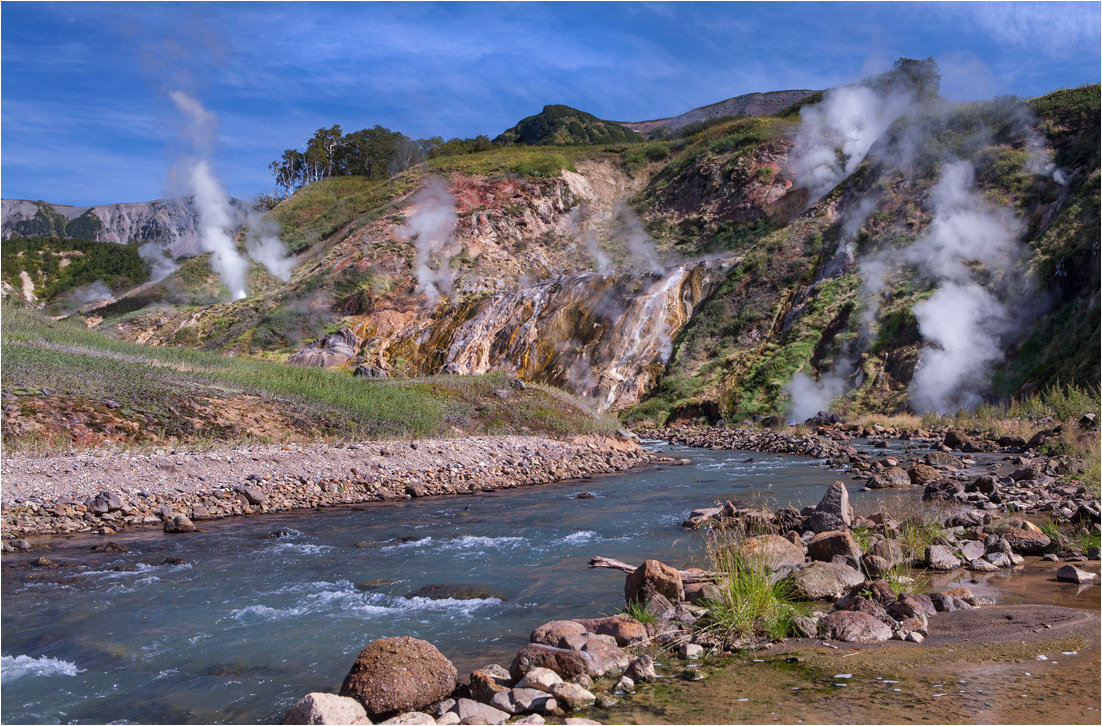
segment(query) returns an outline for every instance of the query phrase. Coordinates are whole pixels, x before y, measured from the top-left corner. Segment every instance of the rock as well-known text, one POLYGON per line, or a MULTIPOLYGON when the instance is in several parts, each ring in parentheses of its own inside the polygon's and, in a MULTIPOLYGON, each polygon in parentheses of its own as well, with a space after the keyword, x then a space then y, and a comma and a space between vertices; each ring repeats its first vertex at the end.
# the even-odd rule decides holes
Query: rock
POLYGON ((565 636, 582 635, 588 632, 585 626, 577 622, 560 620, 547 623, 536 628, 530 635, 530 642, 557 647, 564 647, 559 644, 565 636))
POLYGON ((654 681, 657 677, 653 659, 650 655, 643 654, 631 661, 625 673, 629 677, 636 682, 654 681))
POLYGON ((506 722, 511 714, 486 704, 481 703, 465 698, 459 698, 453 710, 459 716, 461 724, 502 724, 506 722))
POLYGON ((614 637, 617 645, 625 646, 647 639, 647 631, 645 625, 637 620, 625 614, 613 616, 572 621, 583 627, 585 631, 596 634, 614 637))
POLYGON ((177 514, 164 522, 164 531, 167 534, 184 533, 192 533, 196 531, 196 527, 188 517, 182 514, 177 514))
POLYGON ((18 538, 16 539, 12 539, 10 543, 13 549, 19 551, 25 551, 29 550, 33 547, 27 540, 18 538))
POLYGON ((897 466, 893 466, 885 469, 880 472, 873 475, 866 481, 866 486, 872 489, 895 488, 904 488, 912 485, 912 481, 907 471, 897 466))
POLYGON ((695 604, 700 604, 707 600, 719 600, 722 594, 718 586, 712 583, 702 583, 690 583, 685 585, 686 598, 688 602, 695 604))
POLYGON ((267 495, 258 487, 250 485, 239 485, 235 487, 235 491, 242 496, 252 505, 259 505, 267 503, 268 499, 267 495))
POLYGON ((111 541, 106 543, 92 546, 90 551, 114 553, 126 553, 130 551, 130 547, 111 541))
POLYGON ((449 696, 457 685, 458 675, 455 667, 435 646, 423 640, 403 636, 375 640, 361 651, 341 687, 340 694, 355 698, 363 704, 369 716, 374 719, 425 708, 449 696))
POLYGON ((428 714, 416 711, 403 713, 381 722, 379 724, 409 726, 435 726, 436 720, 428 714))
POLYGON ((878 642, 890 639, 892 634, 891 629, 883 622, 868 613, 857 611, 837 611, 829 614, 820 621, 832 638, 846 642, 878 642))
POLYGON ((885 559, 874 554, 864 554, 861 559, 862 569, 870 579, 879 579, 885 576, 890 572, 892 565, 885 559))
POLYGON ((811 559, 826 562, 832 561, 835 556, 851 557, 856 559, 861 557, 861 550, 849 531, 827 531, 816 534, 807 544, 808 554, 811 559))
POLYGON ((364 707, 355 699, 324 692, 313 692, 308 694, 286 712, 281 722, 283 724, 305 725, 310 724, 371 724, 364 707))
POLYGON ((454 711, 448 711, 436 719, 436 724, 439 726, 455 726, 460 724, 460 716, 454 711))
POLYGON ((405 595, 407 599, 420 597, 433 600, 453 599, 458 600, 468 600, 505 599, 501 594, 482 586, 466 584, 429 584, 405 595))
POLYGON ((849 503, 848 491, 842 481, 835 481, 829 487, 820 502, 810 516, 810 527, 816 533, 835 530, 848 529, 853 523, 853 510, 849 503))
POLYGON ((932 569, 946 571, 954 569, 960 566, 960 562, 949 547, 944 545, 927 545, 925 549, 925 555, 924 559, 926 567, 932 569))
POLYGON ((974 449, 975 445, 972 439, 963 432, 956 429, 950 429, 944 437, 943 444, 951 449, 968 451, 974 449))
POLYGON ((998 571, 999 568, 984 559, 979 559, 972 561, 969 565, 969 570, 976 572, 993 572, 998 571))
POLYGON ((614 644, 602 640, 608 636, 590 635, 588 640, 581 648, 582 652, 590 656, 595 671, 603 674, 612 671, 623 670, 629 665, 631 658, 626 652, 614 644))
POLYGON ((601 726, 600 722, 586 718, 574 717, 564 719, 564 724, 567 726, 601 726))
POLYGON ((1009 555, 1003 552, 996 551, 987 554, 984 558, 986 561, 998 568, 1006 568, 1011 566, 1012 562, 1009 555))
POLYGON ((633 692, 635 688, 635 682, 626 675, 621 677, 613 687, 613 693, 624 694, 633 692))
POLYGON ((531 669, 516 685, 517 688, 532 689, 541 691, 545 693, 550 693, 552 687, 557 684, 564 681, 559 674, 547 668, 540 667, 531 669))
POLYGON ((469 678, 469 687, 472 698, 484 703, 489 703, 496 694, 509 690, 512 686, 513 682, 507 670, 497 664, 472 671, 469 678))
POLYGON ((991 495, 995 493, 999 490, 999 485, 998 480, 995 476, 989 475, 984 475, 976 478, 965 487, 965 491, 970 492, 979 492, 986 495, 991 495))
POLYGON ((946 469, 959 469, 962 465, 960 459, 950 453, 944 452, 936 451, 927 454, 924 458, 926 463, 932 467, 946 469))
POLYGON ((38 567, 54 567, 55 563, 51 560, 45 556, 41 556, 32 561, 31 565, 38 567))
POLYGON ((795 615, 793 618, 793 624, 797 632, 801 637, 808 638, 816 638, 819 634, 819 619, 811 616, 795 615))
POLYGON ((871 549, 871 553, 886 560, 892 565, 901 564, 904 560, 904 555, 903 548, 899 541, 892 539, 884 539, 875 543, 871 549))
POLYGON ((786 538, 770 534, 745 539, 737 545, 737 551, 740 556, 753 567, 760 563, 770 572, 782 575, 804 564, 805 556, 803 548, 794 544, 786 538))
POLYGON ((933 467, 926 464, 918 463, 907 470, 908 477, 912 485, 923 486, 942 477, 939 471, 933 467))
POLYGON ((530 714, 511 722, 514 724, 526 724, 524 725, 533 724, 538 726, 546 723, 545 719, 538 714, 530 714))
POLYGON ((654 615, 656 619, 660 621, 673 619, 676 608, 665 596, 660 593, 653 593, 642 603, 650 613, 654 615))
POLYGON ((850 586, 864 583, 864 576, 859 572, 847 566, 832 563, 814 562, 809 566, 794 572, 791 576, 797 594, 808 600, 835 599, 842 596, 850 586))
POLYGON ((519 651, 510 668, 510 675, 517 682, 534 668, 548 668, 567 680, 581 674, 597 677, 604 674, 596 666, 593 658, 589 653, 538 644, 530 643, 519 651))
POLYGON ((913 593, 900 593, 895 602, 887 607, 887 612, 897 619, 901 619, 920 616, 929 617, 934 615, 937 611, 930 597, 925 595, 913 593))
POLYGON ((353 377, 371 379, 386 379, 388 375, 385 370, 374 366, 364 365, 358 365, 353 371, 353 377))
POLYGON ((564 682, 552 687, 551 694, 559 704, 567 711, 575 711, 590 707, 596 702, 596 695, 576 684, 564 682))
POLYGON ((983 543, 977 540, 970 540, 961 547, 961 553, 965 560, 969 562, 982 558, 986 552, 983 543))
POLYGON ((513 715, 531 712, 544 712, 558 708, 554 698, 547 693, 539 690, 527 688, 517 688, 497 693, 489 704, 493 707, 513 715))
POLYGON ((119 510, 123 508, 125 504, 121 496, 114 492, 107 491, 103 491, 85 501, 88 511, 97 514, 102 514, 119 510))
POLYGON ((645 603, 653 593, 661 594, 673 604, 684 599, 684 590, 680 575, 676 569, 655 560, 647 560, 634 571, 628 574, 625 583, 625 598, 628 603, 645 603))
POLYGON ((1085 584, 1097 580, 1098 574, 1084 571, 1069 564, 1063 566, 1057 570, 1057 580, 1079 584, 1085 584))
POLYGON ((1010 522, 1013 526, 1006 527, 999 533, 1009 543, 1013 551, 1023 554, 1039 554, 1052 543, 1050 538, 1029 522, 1030 527, 1022 526, 1014 526, 1013 523, 1025 523, 1025 520, 1004 520, 1004 522, 1010 522))

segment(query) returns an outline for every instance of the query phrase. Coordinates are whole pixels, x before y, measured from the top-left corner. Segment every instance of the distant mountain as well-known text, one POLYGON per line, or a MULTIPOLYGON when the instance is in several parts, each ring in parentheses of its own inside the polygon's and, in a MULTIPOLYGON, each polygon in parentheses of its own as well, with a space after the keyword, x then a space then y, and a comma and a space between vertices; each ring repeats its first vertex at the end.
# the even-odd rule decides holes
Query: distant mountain
POLYGON ((674 117, 640 122, 621 122, 622 126, 644 135, 650 135, 660 130, 672 132, 693 124, 730 116, 766 116, 775 114, 819 92, 804 89, 745 94, 702 107, 698 107, 674 117))
POLYGON ((521 142, 531 146, 538 145, 579 145, 642 141, 642 136, 618 123, 602 120, 588 113, 563 105, 548 105, 538 114, 523 119, 516 125, 499 136, 494 140, 508 144, 521 142))
MULTIPOLYGON (((2 218, 0 222, 0 239, 43 237, 83 239, 124 244, 131 240, 153 241, 165 248, 173 257, 190 256, 201 253, 198 226, 198 214, 191 196, 138 203, 124 203, 85 207, 70 206, 39 201, 2 199, 2 218)), ((236 225, 242 224, 250 206, 246 201, 230 198, 236 225)))

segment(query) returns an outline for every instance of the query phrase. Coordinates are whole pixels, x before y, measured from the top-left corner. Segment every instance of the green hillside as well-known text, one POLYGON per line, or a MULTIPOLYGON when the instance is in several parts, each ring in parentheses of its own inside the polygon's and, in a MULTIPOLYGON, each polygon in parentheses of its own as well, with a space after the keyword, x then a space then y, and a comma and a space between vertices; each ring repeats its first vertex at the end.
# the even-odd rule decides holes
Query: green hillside
POLYGON ((523 143, 531 146, 540 145, 575 145, 621 143, 643 141, 641 135, 616 123, 602 120, 588 113, 563 105, 546 105, 541 113, 522 119, 519 123, 496 138, 495 142, 507 144, 523 143))

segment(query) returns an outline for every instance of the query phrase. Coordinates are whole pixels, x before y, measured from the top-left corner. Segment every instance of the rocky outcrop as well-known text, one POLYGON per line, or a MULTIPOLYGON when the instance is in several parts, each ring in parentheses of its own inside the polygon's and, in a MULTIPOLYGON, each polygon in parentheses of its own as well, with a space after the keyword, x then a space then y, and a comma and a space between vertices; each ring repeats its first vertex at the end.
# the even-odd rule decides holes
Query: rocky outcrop
POLYGON ((425 641, 409 637, 382 638, 372 642, 361 651, 341 687, 340 695, 354 698, 362 704, 371 719, 386 718, 399 713, 423 709, 449 696, 457 685, 458 675, 455 666, 431 644, 425 641))

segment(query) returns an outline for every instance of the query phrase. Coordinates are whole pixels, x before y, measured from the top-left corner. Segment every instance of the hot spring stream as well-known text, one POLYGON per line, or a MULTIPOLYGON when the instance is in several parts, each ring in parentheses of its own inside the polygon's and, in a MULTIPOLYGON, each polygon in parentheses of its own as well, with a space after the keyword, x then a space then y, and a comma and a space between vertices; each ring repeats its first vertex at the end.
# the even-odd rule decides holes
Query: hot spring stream
MULTIPOLYGON (((494 661, 507 665, 534 627, 549 620, 616 613, 622 604, 623 573, 585 568, 589 557, 600 554, 635 563, 652 557, 685 567, 696 562, 703 536, 679 527, 689 510, 719 499, 768 499, 774 506, 815 504, 830 481, 843 477, 808 459, 752 453, 690 449, 655 443, 655 447, 694 461, 692 466, 647 469, 588 481, 516 489, 475 496, 437 498, 202 523, 204 533, 174 537, 148 532, 112 536, 132 549, 123 555, 89 552, 103 537, 52 541, 51 560, 75 565, 53 570, 45 581, 27 579, 28 570, 4 568, 2 616, 2 721, 7 722, 277 723, 287 708, 308 691, 337 689, 359 650, 373 639, 407 634, 433 642, 462 673, 494 661), (477 586, 482 597, 474 600, 406 598, 413 590, 439 584, 477 586), (185 565, 159 565, 167 557, 181 558, 185 565), (377 579, 386 583, 367 590, 358 586, 377 579), (595 498, 573 499, 581 491, 594 492, 595 498), (284 528, 283 537, 264 537, 284 528)), ((862 493, 851 487, 857 511, 871 511, 884 493, 862 493)))

